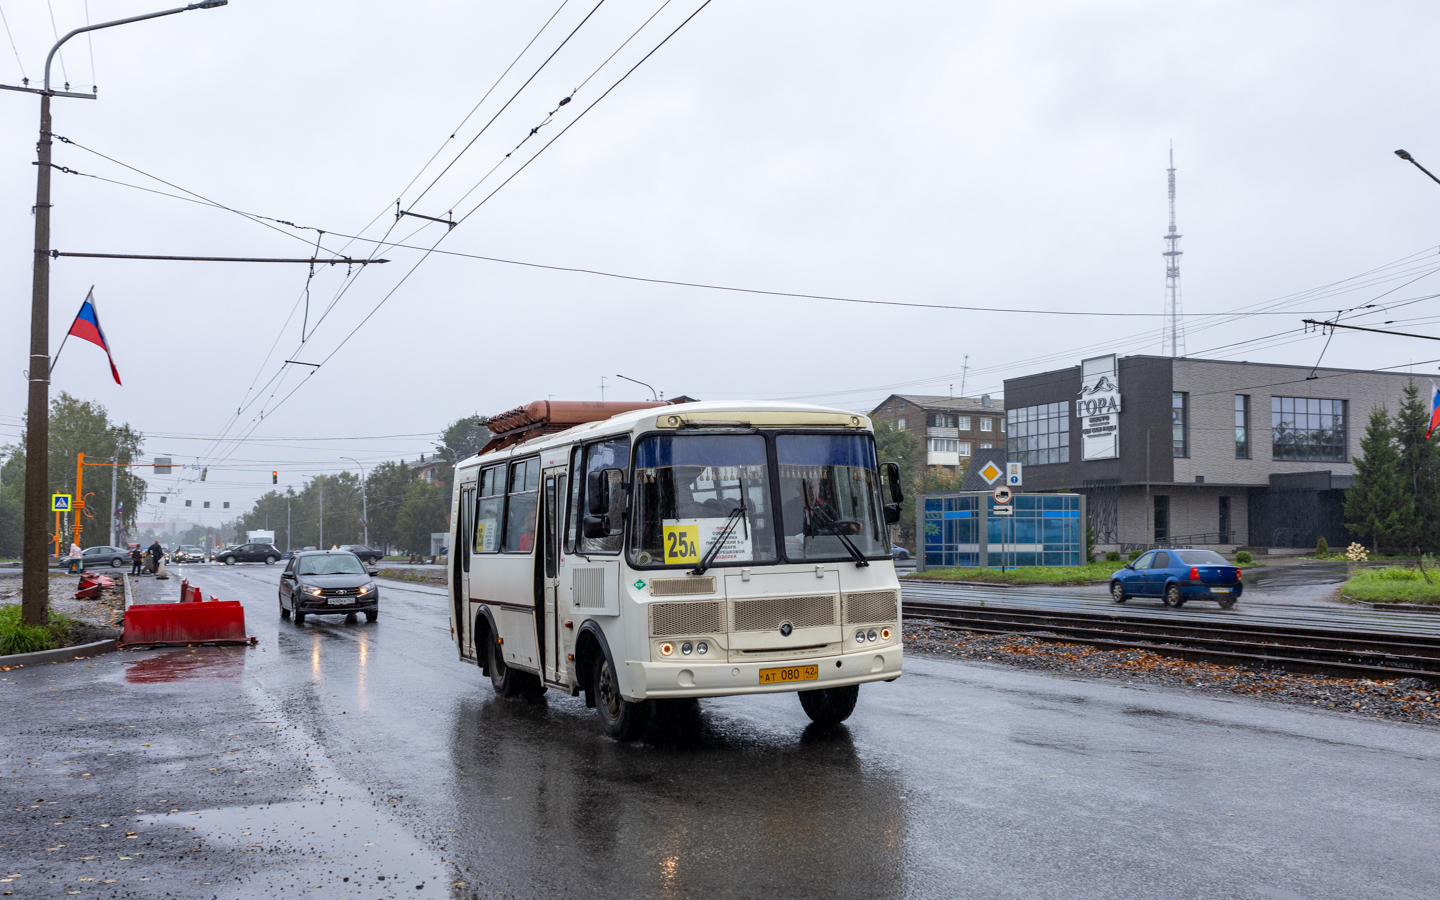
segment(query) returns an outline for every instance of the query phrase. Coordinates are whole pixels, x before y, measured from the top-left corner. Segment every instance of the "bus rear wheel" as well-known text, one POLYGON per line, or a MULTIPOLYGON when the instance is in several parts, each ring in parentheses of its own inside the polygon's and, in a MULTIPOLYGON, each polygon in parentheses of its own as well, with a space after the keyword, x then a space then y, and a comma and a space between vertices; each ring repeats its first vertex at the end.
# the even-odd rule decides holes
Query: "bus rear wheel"
POLYGON ((803 709, 814 722, 821 725, 833 725, 845 721, 852 713, 857 703, 859 684, 841 687, 801 691, 797 694, 803 709))
POLYGON ((544 690, 537 676, 511 668, 505 663, 500 643, 493 639, 489 641, 487 666, 494 691, 499 697, 512 698, 531 696, 538 696, 544 690))
POLYGON ((609 737, 621 742, 628 742, 640 738, 646 730, 650 711, 648 703, 644 701, 635 702, 625 700, 621 695, 614 670, 608 658, 602 653, 597 660, 592 681, 596 708, 604 731, 609 737))

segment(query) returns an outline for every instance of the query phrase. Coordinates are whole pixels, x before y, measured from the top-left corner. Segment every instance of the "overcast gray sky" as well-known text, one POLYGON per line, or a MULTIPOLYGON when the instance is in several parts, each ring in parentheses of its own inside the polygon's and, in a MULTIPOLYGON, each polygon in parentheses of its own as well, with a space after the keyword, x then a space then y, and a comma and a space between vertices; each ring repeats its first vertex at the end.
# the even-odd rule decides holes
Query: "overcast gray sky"
MULTIPOLYGON (((443 241, 442 250, 650 277, 879 300, 1024 309, 1162 313, 1166 148, 1174 140, 1190 355, 1313 364, 1325 339, 1294 333, 1305 314, 1440 292, 1440 275, 1399 286, 1440 266, 1434 244, 1440 187, 1391 154, 1400 146, 1440 170, 1433 59, 1440 5, 1414 2, 769 3, 715 0, 591 112, 586 108, 704 0, 673 0, 589 82, 584 81, 664 0, 607 0, 426 196, 418 195, 596 5, 570 1, 463 127, 454 130, 561 3, 232 0, 230 5, 94 34, 70 41, 52 79, 99 88, 100 100, 55 99, 55 133, 226 206, 324 230, 323 249, 363 257, 374 247, 335 235, 383 236, 398 198, 430 216, 463 215, 582 112, 585 117, 443 241), (1405 259, 1353 292, 1298 298, 1280 315, 1211 318, 1339 281, 1405 259), (583 81, 573 100, 506 162, 503 156, 583 81)), ((182 496, 246 509, 280 468, 284 485, 316 473, 429 451, 429 435, 460 415, 499 412, 534 399, 590 399, 646 398, 616 372, 702 398, 791 398, 866 410, 892 390, 933 393, 964 390, 999 394, 1004 378, 1070 364, 1100 352, 1158 352, 1161 320, 891 308, 661 286, 433 254, 376 310, 421 254, 390 246, 386 264, 348 280, 344 266, 323 268, 310 283, 310 337, 300 345, 306 267, 58 259, 52 266, 51 347, 57 346, 91 284, 125 385, 114 386, 98 347, 70 343, 52 387, 95 401, 148 434, 147 453, 207 462, 211 478, 182 496), (282 365, 287 358, 326 363, 319 370, 282 365)), ((317 234, 57 171, 52 247, 68 251, 307 257, 317 234)), ((38 98, 0 91, 0 275, 8 326, 0 330, 0 441, 15 440, 24 411, 38 98)), ((19 58, 0 45, 0 82, 37 81, 54 35, 46 0, 0 0, 19 58)), ((1327 365, 1436 369, 1433 342, 1341 334, 1324 355, 1327 365)), ((56 144, 58 165, 170 193, 177 191, 72 145, 56 144)), ((1433 299, 1354 320, 1432 332, 1433 299)), ((163 1, 88 0, 93 22, 163 8, 163 1)), ((407 218, 389 236, 429 247, 446 229, 407 218)), ((59 33, 85 22, 85 0, 51 0, 59 33)))

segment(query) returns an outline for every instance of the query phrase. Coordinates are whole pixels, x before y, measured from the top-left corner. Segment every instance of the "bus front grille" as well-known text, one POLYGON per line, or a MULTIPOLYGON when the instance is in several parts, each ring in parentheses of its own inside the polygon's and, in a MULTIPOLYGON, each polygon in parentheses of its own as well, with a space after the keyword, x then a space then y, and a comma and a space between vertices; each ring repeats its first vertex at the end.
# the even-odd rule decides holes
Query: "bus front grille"
POLYGON ((724 632, 724 603, 720 601, 693 601, 685 602, 651 603, 651 636, 656 637, 675 637, 687 635, 715 634, 724 632))
POLYGON ((845 622, 851 624, 893 622, 898 620, 897 595, 895 591, 873 591, 844 594, 845 622))
POLYGON ((716 576, 688 576, 686 577, 658 578, 651 580, 650 591, 652 596, 675 596, 713 594, 717 589, 716 576))
POLYGON ((765 631, 779 628, 785 622, 796 628, 836 625, 835 598, 833 594, 801 597, 785 597, 738 600, 734 602, 734 631, 765 631))

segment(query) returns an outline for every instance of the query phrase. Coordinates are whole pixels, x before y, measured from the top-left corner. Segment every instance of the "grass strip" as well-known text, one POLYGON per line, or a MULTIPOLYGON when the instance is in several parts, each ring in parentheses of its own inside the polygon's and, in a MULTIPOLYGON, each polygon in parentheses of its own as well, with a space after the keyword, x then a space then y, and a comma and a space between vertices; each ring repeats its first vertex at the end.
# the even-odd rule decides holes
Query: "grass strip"
POLYGON ((42 651, 68 645, 75 621, 69 617, 55 612, 50 613, 48 626, 28 625, 22 621, 22 608, 19 603, 0 607, 0 656, 42 651))
POLYGON ((1364 569, 1350 576, 1342 588, 1342 594, 1349 599, 1370 602, 1440 603, 1440 572, 1431 571, 1429 581, 1417 568, 1383 567, 1364 569))
POLYGON ((1097 561, 1084 566, 1068 567, 1013 567, 1003 571, 997 568, 968 568, 934 569, 908 576, 912 580, 961 581, 973 581, 1000 584, 1025 585, 1075 585, 1107 582, 1111 574, 1123 566, 1123 562, 1097 561))

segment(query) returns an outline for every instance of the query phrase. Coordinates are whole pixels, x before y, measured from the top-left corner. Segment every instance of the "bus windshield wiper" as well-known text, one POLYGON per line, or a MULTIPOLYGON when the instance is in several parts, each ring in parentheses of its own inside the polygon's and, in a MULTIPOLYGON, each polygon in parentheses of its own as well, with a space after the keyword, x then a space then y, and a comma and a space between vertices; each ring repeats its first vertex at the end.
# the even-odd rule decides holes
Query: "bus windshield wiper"
POLYGON ((743 501, 728 514, 726 524, 714 537, 698 564, 689 574, 697 576, 703 575, 709 566, 713 563, 713 559, 738 524, 746 516, 746 507, 743 501))
POLYGON ((823 526, 828 533, 838 538, 855 561, 857 568, 868 567, 869 562, 864 555, 855 545, 846 534, 840 530, 838 521, 834 515, 828 508, 817 501, 814 505, 807 504, 807 510, 811 515, 812 523, 823 526))

